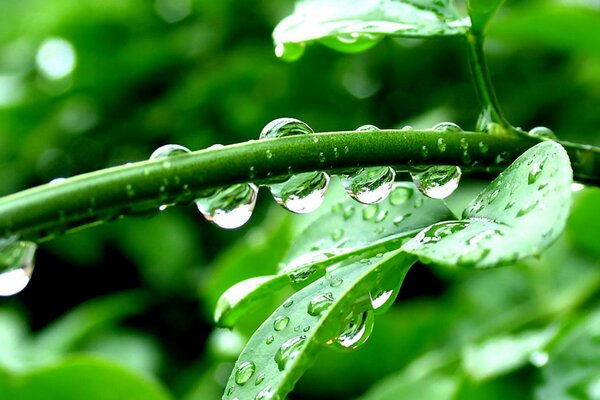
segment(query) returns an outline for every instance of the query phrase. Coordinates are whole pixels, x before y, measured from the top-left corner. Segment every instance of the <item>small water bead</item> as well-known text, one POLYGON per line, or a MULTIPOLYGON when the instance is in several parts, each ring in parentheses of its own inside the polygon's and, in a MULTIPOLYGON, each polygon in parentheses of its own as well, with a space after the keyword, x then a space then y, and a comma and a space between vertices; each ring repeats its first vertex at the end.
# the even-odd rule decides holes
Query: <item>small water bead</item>
POLYGON ((434 166, 420 172, 411 171, 411 174, 413 181, 419 190, 425 195, 431 198, 438 199, 443 199, 449 196, 455 191, 459 184, 462 172, 459 166, 434 166))
POLYGON ((362 214, 363 220, 367 221, 372 219, 376 216, 379 209, 379 207, 375 204, 371 205, 369 205, 364 208, 363 207, 362 214))
POLYGON ((440 138, 437 139, 437 144, 438 150, 442 153, 446 151, 447 146, 445 140, 445 139, 440 137, 440 138))
POLYGON ((442 122, 433 126, 431 129, 435 131, 444 132, 461 132, 463 131, 461 127, 454 123, 450 122, 442 122))
POLYGON ((429 150, 427 146, 423 145, 421 148, 421 154, 423 158, 427 158, 429 155, 429 150))
POLYGON ((435 224, 424 230, 419 233, 415 238, 418 242, 422 244, 431 243, 435 243, 439 241, 445 237, 462 230, 468 226, 468 223, 464 222, 441 222, 435 224))
POLYGON ((332 341, 327 343, 333 344, 335 349, 344 350, 356 350, 366 342, 372 332, 374 324, 374 314, 372 310, 368 310, 357 315, 351 318, 345 329, 332 341))
POLYGON ((486 155, 489 149, 489 148, 488 144, 482 141, 483 142, 479 142, 478 146, 481 153, 486 155))
POLYGON ((384 221, 386 218, 388 214, 388 210, 382 210, 382 212, 381 210, 377 216, 376 215, 375 222, 379 223, 384 221))
POLYGON ((305 43, 277 43, 275 47, 275 53, 276 57, 288 62, 292 62, 298 60, 303 54, 305 50, 305 43))
POLYGON ((280 371, 283 371, 286 367, 287 364, 295 359, 304 345, 306 340, 306 336, 300 335, 301 336, 296 336, 284 342, 275 354, 274 359, 277 364, 280 371))
POLYGON ((400 224, 412 215, 411 213, 406 213, 408 214, 396 216, 393 221, 393 224, 396 226, 400 225, 400 224))
POLYGON ((19 293, 26 287, 30 280, 34 267, 34 257, 37 246, 35 243, 26 241, 18 241, 13 238, 0 240, 0 296, 10 296, 19 293))
POLYGON ((275 331, 281 331, 285 329, 288 325, 290 320, 289 317, 285 316, 279 316, 274 320, 273 325, 275 331))
POLYGON ((274 391, 271 386, 267 386, 257 394, 254 400, 273 400, 275 399, 275 395, 274 391))
POLYGON ((548 128, 547 127, 539 126, 540 127, 535 127, 528 132, 529 136, 541 139, 546 139, 557 140, 557 138, 554 132, 548 128))
POLYGON ((327 309, 333 304, 334 300, 333 294, 330 292, 315 296, 311 299, 307 306, 307 311, 309 315, 314 316, 318 316, 327 309))
POLYGON ((251 183, 234 185, 219 190, 215 193, 207 197, 197 198, 195 202, 198 209, 204 216, 207 220, 212 222, 221 228, 230 229, 238 228, 245 224, 250 218, 255 206, 258 193, 258 187, 251 183))
POLYGON ((250 380, 250 379, 254 374, 256 369, 256 365, 250 361, 246 361, 241 363, 236 372, 235 377, 235 382, 239 385, 243 385, 250 380))
POLYGON ((330 285, 332 287, 338 287, 343 283, 343 279, 341 278, 336 278, 331 280, 330 285))
POLYGON ((345 207, 343 211, 343 216, 344 220, 349 220, 354 214, 356 210, 355 206, 349 205, 345 207))
POLYGON ((268 335, 265 341, 265 343, 268 345, 272 344, 274 340, 274 336, 272 335, 268 335))
POLYGON ((340 228, 336 228, 332 230, 331 236, 332 240, 336 241, 341 239, 343 237, 344 231, 344 230, 340 228))
POLYGON ((262 374, 258 375, 255 381, 255 386, 257 386, 261 384, 264 380, 266 376, 263 372, 262 374))
POLYGON ((293 300, 289 300, 285 302, 282 306, 284 308, 290 308, 293 304, 294 303, 293 300))
MULTIPOLYGON (((297 213, 306 213, 311 212, 318 208, 322 203, 330 181, 329 175, 324 172, 317 171, 313 172, 303 173, 292 176, 284 182, 269 185, 272 194, 277 203, 290 211, 297 213)), ((260 135, 260 139, 265 139, 315 133, 306 123, 293 118, 280 118, 272 121, 263 128, 260 135)))
POLYGON ((409 200, 413 196, 414 192, 411 188, 404 186, 398 186, 393 189, 389 196, 389 203, 392 205, 397 206, 402 204, 409 200))

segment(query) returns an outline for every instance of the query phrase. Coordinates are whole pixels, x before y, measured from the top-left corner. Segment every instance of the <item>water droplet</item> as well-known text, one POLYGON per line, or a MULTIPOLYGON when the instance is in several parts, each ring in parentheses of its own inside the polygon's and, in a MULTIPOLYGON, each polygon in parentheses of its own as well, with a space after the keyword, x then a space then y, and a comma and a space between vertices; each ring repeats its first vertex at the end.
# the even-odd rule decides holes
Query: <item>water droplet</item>
POLYGON ((393 221, 393 224, 396 226, 400 225, 400 224, 412 215, 411 213, 406 213, 408 214, 396 216, 393 221))
POLYGON ((417 209, 423 206, 424 202, 424 199, 422 197, 418 197, 420 198, 415 199, 414 204, 414 208, 417 209))
POLYGON ((272 152, 268 149, 267 149, 265 153, 267 158, 267 159, 271 159, 273 156, 272 152))
POLYGON ((374 315, 373 311, 369 310, 352 317, 347 325, 344 329, 333 341, 335 348, 342 350, 355 350, 365 343, 368 339, 372 331, 374 323, 374 315))
POLYGON ((158 160, 180 155, 186 154, 191 152, 189 149, 183 146, 175 144, 168 144, 160 147, 155 150, 150 156, 150 160, 158 160))
POLYGON ((376 131, 380 129, 378 127, 373 125, 367 124, 368 125, 363 125, 356 129, 356 131, 376 131))
POLYGON ((235 387, 234 386, 230 386, 227 390, 226 392, 227 396, 231 396, 233 393, 235 389, 235 387))
POLYGON ((363 220, 368 220, 366 221, 373 219, 376 215, 379 209, 379 207, 375 204, 367 206, 363 208, 362 213, 363 220))
POLYGON ((413 126, 409 125, 406 125, 402 127, 401 130, 404 131, 412 130, 414 129, 413 126))
POLYGON ((529 203, 522 207, 517 213, 517 217, 520 217, 526 215, 538 206, 539 202, 540 201, 536 200, 534 201, 529 203))
POLYGON ((273 325, 275 331, 281 331, 287 327, 290 320, 289 317, 285 316, 279 316, 274 320, 273 325))
POLYGON ((257 386, 261 384, 264 380, 266 376, 265 375, 263 372, 262 374, 258 375, 255 382, 255 386, 257 386))
POLYGON ((333 294, 331 292, 327 293, 321 294, 312 298, 308 304, 307 309, 308 314, 312 316, 317 316, 327 309, 333 304, 334 300, 333 294))
POLYGON ((288 308, 292 306, 294 302, 292 301, 294 300, 289 300, 285 302, 282 306, 284 308, 288 308))
POLYGON ((276 57, 288 62, 292 62, 297 60, 303 55, 305 48, 305 43, 278 43, 275 47, 275 53, 276 57))
POLYGON ((265 341, 265 343, 268 345, 272 344, 274 340, 274 336, 272 335, 268 335, 265 341))
POLYGON ((256 367, 254 363, 250 361, 246 361, 241 363, 237 370, 235 374, 235 382, 239 385, 243 385, 250 380, 254 373, 256 369, 256 367))
POLYGON ((534 351, 530 356, 529 361, 530 361, 532 365, 539 368, 544 366, 548 363, 549 359, 549 355, 547 352, 543 351, 534 351))
POLYGON ((326 157, 324 153, 322 152, 320 152, 319 155, 319 162, 323 164, 324 163, 326 162, 326 157))
POLYGON ((344 220, 347 220, 351 218, 354 214, 356 209, 354 206, 350 205, 349 205, 344 208, 343 215, 344 220))
POLYGON ((548 128, 547 127, 539 126, 540 127, 535 127, 528 132, 529 136, 541 139, 546 139, 557 140, 557 138, 554 132, 548 128))
POLYGON ((421 148, 421 154, 423 158, 427 158, 429 155, 429 151, 427 146, 423 145, 421 148))
POLYGON ((331 280, 330 285, 332 287, 338 287, 343 283, 343 279, 339 278, 336 278, 331 280))
POLYGON ((284 370, 287 364, 295 359, 304 345, 306 340, 306 336, 302 335, 300 336, 296 336, 290 339, 283 343, 276 353, 274 359, 277 364, 280 371, 284 370))
POLYGON ((531 167, 528 174, 528 184, 532 184, 536 183, 542 172, 543 167, 543 163, 534 163, 531 167))
POLYGON ((398 186, 393 189, 389 196, 389 201, 391 205, 397 206, 402 204, 409 200, 413 195, 414 193, 412 189, 404 186, 398 186))
POLYGON ((267 386, 257 394, 254 400, 273 400, 275 395, 273 390, 271 386, 267 386))
POLYGON ((457 261, 457 265, 465 267, 471 267, 476 265, 482 261, 490 252, 490 245, 483 242, 493 240, 504 235, 502 231, 495 229, 488 229, 473 236, 466 240, 464 248, 457 261))
POLYGON ((506 164, 510 158, 510 153, 508 152, 502 152, 498 154, 495 159, 495 164, 502 165, 506 164))
POLYGON ((416 186, 423 194, 431 198, 440 199, 444 199, 453 193, 459 184, 462 173, 460 168, 456 166, 434 166, 420 172, 411 171, 411 175, 416 186))
POLYGON ((462 222, 456 221, 458 222, 443 222, 437 223, 427 228, 419 233, 415 238, 418 242, 422 244, 431 243, 435 243, 439 241, 445 237, 462 230, 468 226, 468 223, 462 222))
POLYGON ((343 229, 339 228, 336 228, 332 230, 331 236, 332 240, 336 241, 341 239, 342 238, 344 233, 343 229))
POLYGON ((482 141, 483 142, 479 142, 478 146, 480 151, 482 154, 486 154, 487 153, 489 149, 488 144, 482 141))
POLYGON ((18 241, 13 238, 0 240, 0 296, 10 296, 19 293, 26 287, 30 280, 34 267, 34 257, 37 246, 35 243, 26 241, 18 241))
POLYGON ((374 167, 370 168, 362 168, 352 174, 342 176, 342 183, 347 194, 358 202, 365 204, 371 204, 379 202, 386 198, 392 190, 395 178, 395 172, 393 168, 389 167, 374 167))
POLYGON ((438 150, 442 153, 446 151, 447 146, 445 140, 445 139, 440 137, 440 138, 437 139, 437 144, 438 150))
POLYGON ((375 219, 375 222, 379 223, 385 220, 388 214, 388 210, 381 210, 375 219))
POLYGON ((461 132, 463 131, 461 127, 454 123, 450 122, 442 122, 433 126, 431 129, 435 131, 444 132, 461 132))
POLYGON ((276 119, 268 123, 262 130, 260 134, 259 139, 275 138, 299 135, 302 134, 313 134, 314 132, 311 127, 302 121, 297 119, 284 117, 276 119))
POLYGON ((515 201, 512 201, 512 200, 508 202, 504 208, 504 210, 507 210, 511 208, 515 205, 515 201))
POLYGON ((380 289, 382 288, 369 292, 372 308, 375 310, 380 308, 388 302, 391 298, 394 293, 394 289, 380 289))
POLYGON ((250 218, 255 207, 258 191, 258 187, 251 183, 234 185, 219 190, 215 193, 209 196, 196 199, 196 205, 198 209, 204 216, 207 220, 212 222, 221 228, 230 229, 238 228, 245 224, 250 218))

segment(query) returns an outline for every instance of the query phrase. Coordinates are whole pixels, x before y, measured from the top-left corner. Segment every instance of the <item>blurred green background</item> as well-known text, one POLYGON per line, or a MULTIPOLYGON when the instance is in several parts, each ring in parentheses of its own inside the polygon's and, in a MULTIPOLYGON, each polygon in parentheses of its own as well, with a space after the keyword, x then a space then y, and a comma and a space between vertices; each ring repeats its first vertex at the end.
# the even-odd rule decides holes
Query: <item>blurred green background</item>
MULTIPOLYGON (((461 38, 417 39, 386 39, 370 51, 357 55, 340 54, 318 45, 310 46, 299 62, 289 64, 275 58, 270 37, 273 27, 293 9, 293 1, 121 0, 0 0, 0 195, 4 195, 55 179, 147 158, 160 144, 175 143, 194 149, 255 139, 266 122, 284 116, 299 118, 318 131, 347 130, 369 123, 385 129, 409 124, 423 129, 441 121, 451 121, 472 130, 480 110, 468 71, 465 42, 461 38)), ((59 399, 217 399, 244 341, 269 310, 258 310, 234 333, 213 328, 211 311, 221 291, 243 278, 273 272, 292 239, 316 215, 292 216, 277 207, 262 189, 255 214, 247 227, 227 232, 208 224, 194 208, 175 207, 152 218, 133 218, 53 240, 39 247, 33 280, 19 296, 0 299, 0 399, 59 399)), ((576 202, 566 235, 544 256, 512 267, 485 272, 449 271, 418 265, 410 271, 393 309, 378 317, 372 339, 361 351, 350 354, 325 352, 298 385, 291 399, 385 399, 418 398, 427 399, 600 398, 600 269, 597 261, 600 256, 600 193, 594 188, 574 193, 576 202)), ((596 0, 508 0, 490 26, 486 49, 498 97, 511 123, 526 129, 545 124, 562 139, 600 145, 600 3, 596 0)), ((465 182, 449 203, 458 210, 474 195, 481 182, 465 182)), ((345 199, 334 184, 327 202, 345 199)))

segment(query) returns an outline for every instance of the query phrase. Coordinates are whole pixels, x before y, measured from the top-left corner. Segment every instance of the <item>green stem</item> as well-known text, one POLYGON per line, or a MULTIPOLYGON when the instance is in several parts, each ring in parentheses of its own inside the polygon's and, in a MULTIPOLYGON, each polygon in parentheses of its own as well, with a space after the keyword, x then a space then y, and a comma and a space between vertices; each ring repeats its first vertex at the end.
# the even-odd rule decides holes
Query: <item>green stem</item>
MULTIPOLYGON (((291 174, 319 170, 337 173, 360 167, 389 165, 401 171, 420 165, 459 165, 467 172, 489 176, 497 175, 519 155, 537 142, 532 138, 471 132, 445 133, 428 130, 383 130, 379 131, 350 131, 296 136, 247 142, 214 149, 203 150, 162 160, 138 162, 72 177, 59 183, 43 185, 0 198, 0 230, 5 237, 17 235, 20 239, 42 241, 59 234, 110 221, 128 215, 155 213, 162 204, 189 204, 209 190, 242 182, 265 183, 286 178, 291 174)), ((576 178, 580 181, 595 184, 600 184, 600 149, 563 142, 571 157, 576 178)))
POLYGON ((477 91, 478 95, 483 107, 483 117, 487 123, 496 123, 501 125, 504 129, 509 130, 512 128, 510 124, 503 114, 496 96, 490 76, 483 48, 484 39, 482 35, 471 32, 467 36, 469 51, 469 62, 471 71, 477 91))

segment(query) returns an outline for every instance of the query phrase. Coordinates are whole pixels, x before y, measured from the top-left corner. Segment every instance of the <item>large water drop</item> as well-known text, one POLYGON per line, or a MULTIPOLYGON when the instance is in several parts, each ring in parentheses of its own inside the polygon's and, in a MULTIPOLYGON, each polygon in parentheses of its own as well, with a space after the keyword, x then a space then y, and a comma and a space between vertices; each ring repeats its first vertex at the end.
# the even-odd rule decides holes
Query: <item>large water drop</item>
POLYGON ((342 350, 356 350, 368 340, 373 329, 374 323, 374 314, 372 310, 368 310, 352 317, 346 327, 332 342, 335 348, 342 350))
MULTIPOLYGON (((284 182, 269 185, 272 194, 277 203, 290 211, 297 213, 307 213, 316 210, 322 203, 330 181, 329 175, 325 172, 315 171, 293 175, 284 182)), ((260 139, 274 138, 314 133, 312 129, 305 123, 293 118, 280 118, 272 121, 263 128, 260 135, 260 139)))
POLYGON ((215 193, 209 196, 196 199, 196 204, 198 209, 204 216, 207 220, 212 222, 221 228, 230 229, 238 228, 245 224, 250 218, 255 207, 258 191, 258 187, 251 183, 233 185, 229 187, 220 189, 215 193))
POLYGON ((313 316, 317 316, 327 309, 333 304, 334 300, 333 294, 329 291, 328 293, 320 294, 312 298, 308 304, 307 309, 308 314, 313 316))
POLYGON ((413 181, 419 190, 425 195, 431 198, 438 199, 443 199, 449 196, 455 191, 459 184, 462 172, 459 166, 434 166, 422 171, 411 171, 411 174, 413 181))
POLYGON ((300 336, 296 336, 284 342, 275 354, 274 359, 277 364, 280 371, 284 370, 287 364, 295 359, 304 345, 306 340, 306 336, 302 335, 300 336))
POLYGON ((35 243, 26 241, 17 241, 13 239, 4 239, 0 241, 0 296, 10 296, 18 293, 24 289, 30 281, 34 266, 34 257, 37 246, 35 243))
POLYGON ((298 60, 303 54, 305 50, 305 43, 278 43, 275 47, 275 56, 285 61, 292 62, 298 60))

